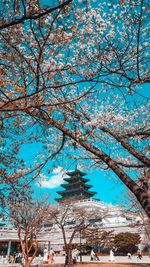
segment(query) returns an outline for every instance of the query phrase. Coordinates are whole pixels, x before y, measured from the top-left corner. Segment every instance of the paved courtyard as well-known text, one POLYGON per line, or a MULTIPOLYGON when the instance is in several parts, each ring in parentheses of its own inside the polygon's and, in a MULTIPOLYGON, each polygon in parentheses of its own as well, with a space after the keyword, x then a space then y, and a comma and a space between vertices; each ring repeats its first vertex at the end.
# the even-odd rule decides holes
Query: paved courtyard
MULTIPOLYGON (((131 260, 129 260, 127 256, 116 256, 115 259, 115 263, 145 263, 150 264, 150 257, 146 256, 143 256, 143 258, 141 260, 136 257, 138 256, 132 256, 131 260)), ((109 258, 109 256, 100 256, 100 261, 91 261, 91 263, 99 262, 102 263, 110 263, 109 258)), ((64 263, 65 261, 65 257, 61 256, 55 256, 54 258, 54 262, 55 264, 60 263, 64 263)), ((82 256, 82 262, 90 262, 90 257, 88 256, 82 256)), ((38 258, 37 260, 36 258, 35 263, 38 262, 38 258)), ((80 262, 80 259, 77 261, 80 262)))
MULTIPOLYGON (((137 259, 137 256, 132 256, 131 260, 127 259, 129 258, 125 256, 124 257, 116 256, 115 259, 115 263, 145 263, 150 264, 150 257, 146 256, 143 256, 143 258, 141 260, 137 259)), ((64 263, 65 259, 64 257, 56 256, 58 257, 54 257, 55 263, 64 263)), ((109 256, 101 256, 99 257, 100 261, 101 262, 105 262, 103 263, 108 262, 106 263, 110 262, 109 260, 109 256)), ((90 262, 90 257, 88 256, 82 256, 82 261, 85 262, 90 262)), ((96 261, 91 261, 94 262, 98 262, 96 261)), ((80 261, 79 259, 78 261, 80 261)))
MULTIPOLYGON (((133 262, 133 264, 135 263, 140 266, 142 265, 140 264, 145 264, 146 267, 150 267, 150 257, 146 256, 143 256, 143 258, 141 260, 136 257, 138 256, 132 256, 131 260, 129 260, 127 256, 117 256, 116 255, 115 260, 111 266, 113 266, 118 263, 118 264, 120 263, 124 264, 127 263, 131 263, 131 267, 133 262)), ((107 263, 104 266, 109 267, 111 263, 110 264, 109 257, 110 256, 100 256, 100 261, 91 261, 91 266, 96 266, 95 263, 101 263, 100 265, 100 267, 102 263, 107 263)), ((65 262, 65 257, 63 256, 55 256, 54 259, 54 261, 52 265, 60 264, 65 262)), ((42 256, 39 260, 39 258, 35 258, 33 264, 37 266, 37 265, 48 266, 47 264, 42 264, 42 256)), ((90 263, 90 257, 88 256, 82 256, 82 262, 85 263, 83 266, 86 266, 86 263, 90 263)), ((20 266, 20 264, 0 264, 0 267, 15 266, 20 266)), ((118 267, 120 266, 120 267, 125 265, 118 265, 118 267)), ((80 262, 80 259, 77 261, 80 262)))

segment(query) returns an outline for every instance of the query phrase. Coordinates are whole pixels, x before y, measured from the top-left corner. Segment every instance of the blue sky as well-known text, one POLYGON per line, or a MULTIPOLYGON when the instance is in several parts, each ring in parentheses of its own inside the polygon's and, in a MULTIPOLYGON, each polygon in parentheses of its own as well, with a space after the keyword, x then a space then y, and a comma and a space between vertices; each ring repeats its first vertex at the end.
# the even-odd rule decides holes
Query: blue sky
MULTIPOLYGON (((113 173, 114 172, 107 172, 103 170, 98 170, 90 167, 86 171, 87 165, 83 170, 87 174, 85 177, 89 179, 89 184, 92 185, 91 191, 98 192, 93 198, 99 199, 104 202, 109 203, 115 204, 121 202, 119 197, 125 189, 125 187, 113 173)), ((64 170, 67 171, 71 171, 76 168, 75 163, 71 165, 69 169, 65 166, 63 162, 56 168, 52 168, 53 163, 49 161, 46 167, 54 170, 48 174, 46 171, 46 169, 42 170, 41 174, 36 180, 34 184, 34 188, 35 196, 41 198, 45 195, 49 195, 50 201, 54 203, 54 199, 58 196, 56 192, 61 189, 62 189, 60 185, 63 183, 63 178, 66 177, 64 170)), ((25 160, 27 168, 28 167, 33 164, 37 154, 39 155, 42 150, 42 144, 36 142, 29 144, 23 145, 20 152, 20 156, 25 160)))
MULTIPOLYGON (((119 204, 121 200, 120 196, 122 195, 125 190, 125 187, 119 180, 111 171, 107 172, 103 170, 97 170, 90 168, 87 171, 83 170, 86 174, 85 178, 87 178, 90 180, 88 184, 92 185, 91 191, 97 192, 97 193, 94 197, 94 198, 99 199, 103 202, 115 204, 119 204)), ((49 195, 49 198, 52 203, 55 203, 54 199, 58 196, 56 192, 61 189, 61 185, 63 182, 63 178, 66 177, 65 172, 65 166, 57 166, 59 167, 53 169, 53 171, 49 174, 42 170, 42 174, 38 177, 40 178, 36 180, 34 184, 34 188, 35 196, 39 198, 43 198, 44 195, 49 195)), ((25 147, 21 150, 21 154, 22 155, 28 166, 33 161, 36 154, 40 149, 41 151, 41 145, 37 143, 32 144, 24 146, 25 147)), ((76 166, 71 165, 70 171, 74 170, 76 166)), ((51 165, 51 162, 49 162, 49 165, 51 165)))

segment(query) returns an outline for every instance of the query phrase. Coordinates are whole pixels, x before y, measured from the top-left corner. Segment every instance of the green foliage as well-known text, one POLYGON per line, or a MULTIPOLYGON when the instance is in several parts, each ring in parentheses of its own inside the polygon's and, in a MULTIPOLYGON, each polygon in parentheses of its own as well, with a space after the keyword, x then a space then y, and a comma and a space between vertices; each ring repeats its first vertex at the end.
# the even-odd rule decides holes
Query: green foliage
POLYGON ((115 234, 114 240, 114 244, 117 249, 118 247, 118 250, 123 251, 129 252, 130 251, 131 253, 136 251, 136 247, 140 242, 140 235, 136 233, 133 233, 127 232, 125 233, 120 233, 116 235, 115 234))

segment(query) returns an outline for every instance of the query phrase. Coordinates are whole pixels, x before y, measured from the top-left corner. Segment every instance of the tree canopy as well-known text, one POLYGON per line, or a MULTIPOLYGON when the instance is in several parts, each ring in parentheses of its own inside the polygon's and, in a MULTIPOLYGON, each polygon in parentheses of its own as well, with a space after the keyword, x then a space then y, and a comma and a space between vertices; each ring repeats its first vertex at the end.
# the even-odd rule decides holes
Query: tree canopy
MULTIPOLYGON (((17 149, 27 142, 41 141, 45 149, 44 154, 33 167, 26 170, 24 165, 18 175, 18 167, 13 167, 12 181, 28 173, 38 175, 42 168, 46 166, 47 162, 57 156, 61 157, 63 153, 69 154, 73 161, 74 149, 77 159, 83 158, 100 168, 112 170, 135 196, 149 217, 150 215, 149 176, 150 161, 148 157, 149 143, 149 99, 142 97, 141 89, 149 83, 148 59, 148 19, 147 14, 148 4, 147 0, 138 1, 104 2, 97 4, 86 5, 77 1, 62 1, 55 7, 50 7, 45 9, 34 6, 35 10, 29 8, 25 1, 14 1, 14 10, 8 9, 9 13, 6 21, 2 18, 0 35, 1 39, 0 72, 1 77, 0 102, 2 137, 2 144, 9 144, 15 138, 15 154, 19 153, 17 149), (144 184, 137 181, 141 176, 144 177, 144 184), (21 12, 17 18, 14 12, 21 12), (5 130, 9 133, 9 141, 5 130), (20 2, 21 7, 17 8, 20 2)), ((5 154, 3 162, 2 171, 4 177, 11 176, 6 171, 6 165, 17 161, 5 154)), ((14 147, 9 147, 12 152, 14 147)))
POLYGON ((115 235, 114 239, 114 243, 115 247, 123 251, 123 250, 126 251, 127 254, 128 252, 132 253, 137 251, 137 247, 140 242, 140 235, 136 233, 131 233, 127 232, 125 233, 120 233, 116 235, 115 235))

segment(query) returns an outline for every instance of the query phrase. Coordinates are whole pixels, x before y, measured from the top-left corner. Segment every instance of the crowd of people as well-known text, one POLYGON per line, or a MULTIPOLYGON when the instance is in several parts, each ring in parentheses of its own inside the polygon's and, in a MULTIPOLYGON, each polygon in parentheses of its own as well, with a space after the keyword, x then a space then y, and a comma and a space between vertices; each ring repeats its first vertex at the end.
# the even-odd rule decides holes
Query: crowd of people
POLYGON ((15 253, 12 255, 9 256, 5 255, 7 256, 1 255, 0 258, 0 264, 5 264, 12 263, 10 264, 18 263, 22 263, 22 257, 23 259, 22 254, 20 251, 19 253, 15 253))
MULTIPOLYGON (((9 263, 13 264, 14 263, 23 263, 23 257, 22 253, 14 253, 13 257, 12 255, 4 257, 2 254, 0 257, 0 266, 3 262, 3 264, 9 263)), ((52 264, 54 261, 54 257, 55 253, 52 247, 48 252, 48 250, 45 246, 43 253, 43 256, 39 255, 38 260, 41 262, 39 263, 52 264)), ((74 265, 79 259, 80 251, 76 248, 75 247, 72 251, 72 258, 74 265)), ((100 257, 97 254, 93 248, 90 253, 90 261, 100 261, 100 257)), ((115 260, 114 249, 111 249, 110 251, 109 260, 110 262, 114 262, 115 260)), ((142 260, 143 257, 140 250, 138 250, 137 255, 137 259, 142 260)), ((131 260, 132 256, 130 252, 128 252, 127 255, 128 259, 131 260)), ((65 259, 67 262, 67 256, 66 254, 65 259)), ((150 253, 149 256, 150 258, 150 253)))

